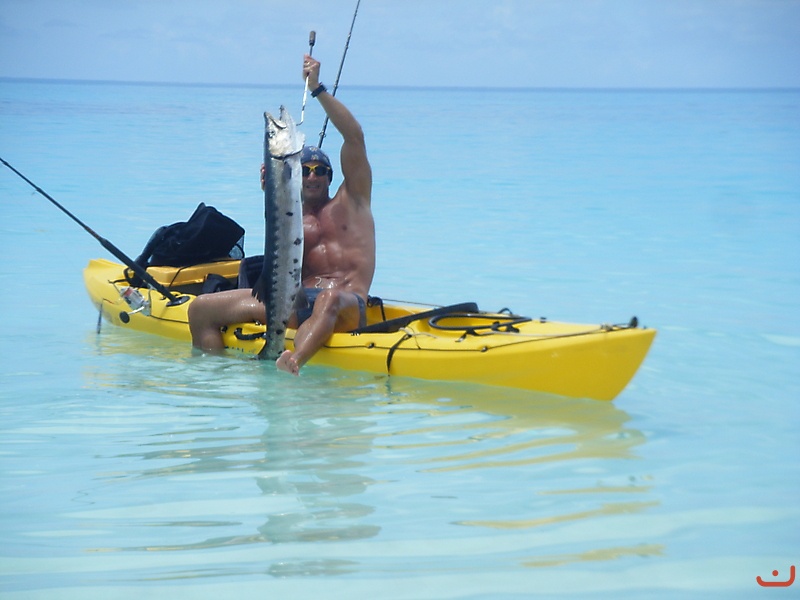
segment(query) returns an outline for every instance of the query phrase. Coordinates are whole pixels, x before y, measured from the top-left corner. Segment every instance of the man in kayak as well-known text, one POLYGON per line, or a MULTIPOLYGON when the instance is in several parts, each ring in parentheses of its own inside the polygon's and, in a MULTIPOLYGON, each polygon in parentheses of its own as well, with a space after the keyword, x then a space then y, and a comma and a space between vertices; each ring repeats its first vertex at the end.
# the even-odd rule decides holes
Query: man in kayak
MULTIPOLYGON (((302 283, 310 307, 297 310, 289 322, 289 327, 297 330, 294 341, 294 352, 287 350, 277 359, 277 367, 295 375, 333 333, 352 330, 364 324, 367 297, 375 270, 375 230, 371 207, 372 172, 367 156, 364 136, 361 126, 346 107, 319 83, 320 63, 307 54, 304 58, 303 78, 308 77, 309 88, 343 138, 340 157, 343 181, 332 198, 330 192, 333 172, 329 158, 318 148, 305 146, 301 160, 303 173, 302 183, 304 248, 302 283)), ((248 288, 198 296, 189 307, 189 322, 193 345, 207 351, 218 351, 224 348, 220 328, 233 323, 264 320, 266 307, 253 296, 248 288)))

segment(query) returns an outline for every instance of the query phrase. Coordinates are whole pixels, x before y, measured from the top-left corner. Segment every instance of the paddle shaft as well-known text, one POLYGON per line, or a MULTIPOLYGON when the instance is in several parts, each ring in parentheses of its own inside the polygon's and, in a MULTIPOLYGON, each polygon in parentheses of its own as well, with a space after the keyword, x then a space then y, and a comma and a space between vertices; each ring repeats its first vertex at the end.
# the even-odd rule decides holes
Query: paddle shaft
POLYGON ((172 302, 177 302, 178 298, 171 293, 166 287, 156 281, 147 271, 126 255, 122 251, 109 241, 98 234, 52 197, 6 161, 0 157, 1 162, 74 221, 99 242, 108 251, 128 267, 151 287, 161 293, 172 302))
MULTIPOLYGON (((350 28, 346 41, 342 57, 333 89, 330 95, 335 96, 339 83, 340 78, 345 60, 349 47, 349 45, 361 0, 357 0, 357 1, 350 28)), ((326 134, 327 126, 330 118, 326 115, 320 136, 318 147, 321 147, 326 134)))

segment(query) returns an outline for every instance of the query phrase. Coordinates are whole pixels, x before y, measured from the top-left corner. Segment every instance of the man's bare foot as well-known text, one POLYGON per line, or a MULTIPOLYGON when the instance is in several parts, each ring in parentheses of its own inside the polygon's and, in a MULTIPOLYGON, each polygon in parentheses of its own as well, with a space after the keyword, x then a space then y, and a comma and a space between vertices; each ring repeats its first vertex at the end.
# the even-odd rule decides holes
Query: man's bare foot
POLYGON ((288 373, 298 376, 299 374, 299 366, 293 356, 292 352, 286 349, 277 360, 276 363, 277 368, 288 373))

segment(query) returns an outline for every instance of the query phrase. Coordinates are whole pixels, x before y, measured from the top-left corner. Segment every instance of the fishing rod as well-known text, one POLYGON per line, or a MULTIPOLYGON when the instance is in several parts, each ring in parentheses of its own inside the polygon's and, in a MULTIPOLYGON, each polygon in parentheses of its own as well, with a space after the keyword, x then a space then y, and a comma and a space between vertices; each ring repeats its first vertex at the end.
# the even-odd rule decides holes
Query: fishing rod
MULTIPOLYGON (((309 79, 308 76, 305 78, 305 82, 300 120, 297 125, 301 125, 304 121, 304 116, 307 99, 307 95, 309 90, 308 81, 309 79)), ((313 48, 315 44, 316 32, 312 30, 309 34, 309 56, 311 56, 313 52, 313 48)))
POLYGON ((67 209, 0 156, 0 161, 7 167, 68 216, 79 225, 100 243, 104 248, 121 261, 152 288, 161 293, 170 300, 170 305, 182 304, 188 297, 177 297, 173 294, 164 286, 158 282, 142 267, 126 255, 118 248, 106 239, 102 237, 79 219, 67 209))
MULTIPOLYGON (((331 95, 335 96, 339 83, 340 78, 348 49, 354 26, 361 0, 357 0, 357 1, 350 28, 347 38, 336 79, 331 95)), ((326 115, 320 137, 318 147, 321 147, 326 134, 326 129, 330 118, 326 115)))

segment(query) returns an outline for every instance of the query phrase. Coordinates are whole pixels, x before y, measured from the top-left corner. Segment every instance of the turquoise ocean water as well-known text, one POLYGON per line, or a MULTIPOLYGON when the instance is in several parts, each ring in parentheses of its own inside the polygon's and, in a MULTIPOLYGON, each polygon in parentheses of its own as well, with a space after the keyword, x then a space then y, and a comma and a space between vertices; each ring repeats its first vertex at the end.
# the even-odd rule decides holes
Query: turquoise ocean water
MULTIPOLYGON (((271 365, 235 357, 200 357, 185 345, 96 324, 97 316, 84 291, 81 271, 90 258, 109 255, 98 243, 5 167, 0 170, 0 324, 0 595, 4 598, 204 598, 265 596, 295 598, 755 598, 777 593, 755 581, 786 579, 800 560, 800 91, 529 91, 341 88, 339 94, 364 125, 375 175, 374 200, 379 250, 374 295, 433 303, 477 302, 483 308, 579 322, 624 322, 634 315, 660 333, 641 371, 614 403, 549 398, 510 390, 433 383, 308 367, 299 380, 277 374, 271 365)), ((11 81, 0 81, 0 155, 126 253, 135 256, 157 226, 187 219, 199 201, 214 205, 246 227, 248 254, 263 248, 262 200, 258 184, 264 112, 285 103, 297 117, 303 90, 285 87, 219 87, 11 81)), ((306 115, 309 140, 317 137, 323 116, 312 101, 306 115)), ((332 132, 323 146, 335 155, 341 140, 332 132)))

